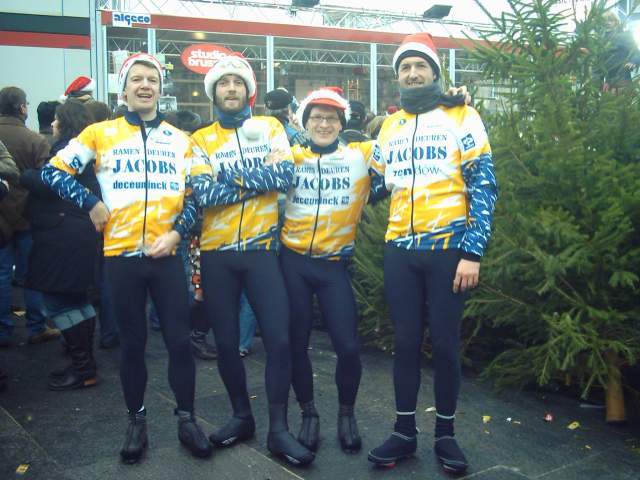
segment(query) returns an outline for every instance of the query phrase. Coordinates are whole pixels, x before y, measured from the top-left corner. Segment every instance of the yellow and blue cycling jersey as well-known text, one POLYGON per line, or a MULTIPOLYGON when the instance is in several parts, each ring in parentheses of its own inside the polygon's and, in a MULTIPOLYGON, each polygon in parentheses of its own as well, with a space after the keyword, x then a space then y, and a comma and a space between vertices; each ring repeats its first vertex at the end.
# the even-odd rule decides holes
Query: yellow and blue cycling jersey
POLYGON ((104 230, 104 256, 142 256, 158 237, 175 229, 183 238, 196 220, 196 207, 191 195, 190 178, 193 158, 203 155, 188 136, 178 129, 158 118, 144 124, 136 113, 128 112, 124 117, 91 125, 86 128, 63 149, 59 151, 43 169, 42 180, 63 198, 72 201, 88 212, 99 200, 71 176, 93 167, 101 189, 102 199, 111 213, 104 230))
POLYGON ((281 123, 273 117, 254 117, 247 120, 241 128, 225 128, 218 122, 195 132, 192 137, 209 159, 194 166, 194 191, 198 204, 205 209, 200 245, 201 251, 220 250, 265 250, 278 249, 278 192, 286 192, 293 177, 293 165, 289 143, 281 123), (274 164, 264 164, 265 158, 275 148, 286 152, 285 158, 274 164))
POLYGON ((459 248, 470 258, 482 257, 491 233, 491 222, 497 195, 497 186, 489 142, 483 123, 477 111, 467 105, 449 108, 442 107, 420 114, 410 114, 402 109, 385 120, 378 137, 382 153, 380 161, 372 165, 385 179, 386 186, 392 193, 388 227, 385 240, 401 248, 427 250, 459 248))
POLYGON ((288 248, 298 253, 316 258, 339 259, 353 254, 357 226, 364 206, 371 191, 375 195, 377 190, 384 192, 384 179, 370 168, 370 163, 380 161, 380 149, 375 141, 338 145, 336 150, 330 153, 322 154, 314 153, 310 148, 297 145, 292 148, 295 167, 294 180, 288 192, 285 209, 285 218, 281 233, 281 242, 288 248))

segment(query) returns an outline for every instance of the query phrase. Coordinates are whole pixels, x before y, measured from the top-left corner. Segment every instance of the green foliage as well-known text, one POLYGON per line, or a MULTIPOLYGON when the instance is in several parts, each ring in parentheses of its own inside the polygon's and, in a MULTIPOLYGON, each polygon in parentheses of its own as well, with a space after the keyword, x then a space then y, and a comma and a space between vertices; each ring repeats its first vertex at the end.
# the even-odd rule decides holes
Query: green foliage
POLYGON ((361 317, 359 332, 364 342, 378 347, 384 350, 393 350, 393 330, 389 317, 384 295, 383 268, 383 255, 384 245, 383 241, 388 221, 389 203, 388 199, 373 206, 365 206, 357 237, 357 246, 354 257, 354 268, 353 285, 361 317))
POLYGON ((602 93, 601 69, 610 44, 604 25, 604 2, 597 2, 586 19, 578 24, 575 33, 564 33, 561 27, 563 16, 551 13, 552 0, 511 1, 512 11, 495 19, 492 28, 482 34, 487 43, 478 43, 473 53, 483 65, 487 76, 503 86, 503 105, 488 120, 500 191, 491 246, 482 266, 481 287, 468 304, 467 315, 483 317, 494 326, 507 326, 514 334, 507 350, 494 359, 487 371, 501 385, 523 385, 535 380, 540 384, 568 376, 579 382, 585 395, 593 384, 606 385, 607 376, 606 351, 616 351, 621 362, 634 363, 640 352, 638 289, 640 285, 637 273, 640 262, 640 129, 639 89, 635 83, 616 93, 602 93))

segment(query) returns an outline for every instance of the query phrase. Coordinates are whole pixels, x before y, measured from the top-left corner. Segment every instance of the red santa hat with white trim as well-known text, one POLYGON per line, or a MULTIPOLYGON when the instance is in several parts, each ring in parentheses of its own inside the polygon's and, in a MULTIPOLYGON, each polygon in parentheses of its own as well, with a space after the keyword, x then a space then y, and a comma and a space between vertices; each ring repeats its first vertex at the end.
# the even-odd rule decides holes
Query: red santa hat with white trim
POLYGON ((440 74, 441 68, 437 50, 433 41, 431 34, 424 32, 407 35, 396 51, 393 58, 393 64, 394 72, 398 75, 398 68, 400 63, 404 58, 416 56, 424 58, 429 62, 437 78, 440 78, 440 74))
POLYGON ((253 107, 257 96, 257 81, 253 69, 247 60, 238 52, 234 52, 217 61, 207 73, 204 79, 205 92, 210 99, 215 103, 215 84, 224 76, 230 74, 236 75, 244 81, 247 91, 247 99, 249 107, 253 107))
POLYGON ((311 109, 314 105, 318 105, 335 108, 337 112, 344 129, 350 118, 351 112, 349 102, 341 96, 342 90, 340 87, 324 87, 310 93, 300 104, 296 112, 300 127, 304 130, 306 129, 305 125, 308 120, 311 109))
POLYGON ((86 76, 78 76, 69 84, 64 93, 60 97, 60 101, 64 102, 69 98, 74 98, 81 97, 85 95, 92 95, 95 90, 96 85, 95 81, 91 78, 86 76))
POLYGON ((153 66, 158 72, 160 77, 160 92, 162 92, 163 82, 163 71, 162 66, 158 60, 153 56, 147 53, 138 53, 128 57, 121 66, 118 76, 118 81, 119 95, 124 92, 127 77, 130 70, 136 63, 141 63, 153 66))

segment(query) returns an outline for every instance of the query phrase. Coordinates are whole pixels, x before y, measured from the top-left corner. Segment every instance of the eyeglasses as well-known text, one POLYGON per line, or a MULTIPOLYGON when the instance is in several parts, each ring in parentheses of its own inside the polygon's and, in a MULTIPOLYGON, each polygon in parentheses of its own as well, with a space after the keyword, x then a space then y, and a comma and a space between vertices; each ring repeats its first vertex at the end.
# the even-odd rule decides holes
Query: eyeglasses
POLYGON ((330 125, 334 125, 340 123, 340 119, 337 117, 333 116, 329 117, 320 115, 314 115, 309 117, 309 118, 313 123, 320 124, 323 122, 325 122, 330 125))

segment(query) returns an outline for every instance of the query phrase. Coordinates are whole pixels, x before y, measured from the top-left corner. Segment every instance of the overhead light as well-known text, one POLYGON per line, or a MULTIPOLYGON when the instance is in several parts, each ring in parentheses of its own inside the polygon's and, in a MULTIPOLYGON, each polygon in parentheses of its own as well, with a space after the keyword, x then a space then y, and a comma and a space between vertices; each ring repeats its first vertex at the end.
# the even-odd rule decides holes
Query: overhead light
POLYGON ((291 6, 294 7, 312 8, 319 4, 319 0, 292 0, 291 6))
POLYGON ((453 7, 450 5, 436 4, 427 9, 423 14, 423 18, 428 19, 441 19, 449 15, 450 12, 453 7))

